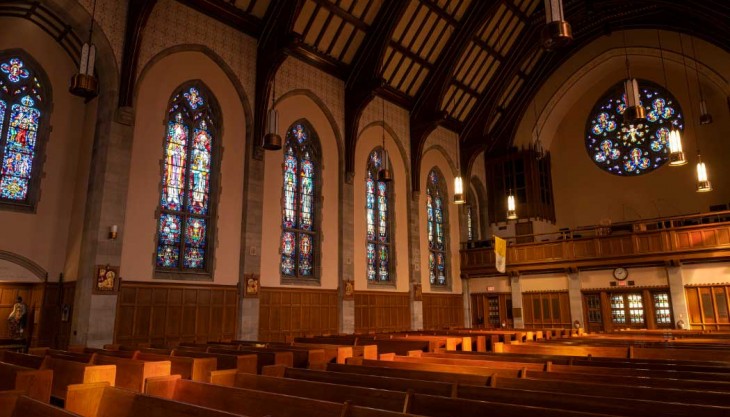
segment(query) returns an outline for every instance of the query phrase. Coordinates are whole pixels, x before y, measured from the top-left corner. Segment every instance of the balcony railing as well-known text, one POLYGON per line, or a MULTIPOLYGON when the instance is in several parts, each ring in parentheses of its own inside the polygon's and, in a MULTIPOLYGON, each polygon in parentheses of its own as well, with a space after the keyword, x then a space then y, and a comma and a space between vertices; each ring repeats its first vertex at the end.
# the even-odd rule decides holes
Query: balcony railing
MULTIPOLYGON (((634 265, 659 265, 668 263, 730 260, 730 211, 655 219, 566 230, 555 233, 512 237, 508 239, 507 258, 507 272, 544 272, 578 268, 595 268, 634 265), (526 240, 533 242, 527 243, 518 243, 526 240)), ((465 243, 461 251, 461 270, 463 276, 496 275, 493 240, 465 243)))

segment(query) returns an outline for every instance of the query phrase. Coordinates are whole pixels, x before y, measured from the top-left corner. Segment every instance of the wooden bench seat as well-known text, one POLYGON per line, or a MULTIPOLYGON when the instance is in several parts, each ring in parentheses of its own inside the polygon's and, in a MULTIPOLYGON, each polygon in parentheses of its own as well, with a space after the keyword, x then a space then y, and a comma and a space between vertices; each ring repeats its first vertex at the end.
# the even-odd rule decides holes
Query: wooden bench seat
POLYGON ((68 387, 68 397, 65 403, 66 410, 72 411, 83 417, 217 417, 233 417, 237 415, 209 408, 199 407, 194 405, 143 394, 129 390, 113 387, 104 383, 90 384, 72 385, 68 387))
POLYGON ((218 353, 231 355, 250 354, 255 354, 257 357, 257 373, 261 373, 262 366, 273 365, 283 365, 293 367, 294 361, 294 356, 292 352, 274 351, 267 351, 251 349, 242 349, 238 350, 210 347, 206 350, 211 353, 218 353))
POLYGON ((34 369, 7 363, 0 362, 0 391, 11 390, 15 390, 20 391, 32 398, 45 402, 49 402, 51 394, 53 377, 53 371, 49 369, 34 369))
POLYGON ((327 370, 329 371, 381 376, 390 376, 411 379, 415 379, 453 383, 459 383, 484 386, 488 384, 490 375, 462 374, 457 374, 446 372, 441 372, 436 370, 426 371, 422 370, 389 368, 355 365, 345 364, 327 364, 327 370))
POLYGON ((113 386, 115 382, 117 369, 115 365, 93 365, 49 356, 44 360, 43 369, 51 369, 53 372, 53 379, 51 396, 61 399, 65 399, 67 387, 72 384, 90 383, 99 382, 107 382, 113 386))
POLYGON ((171 363, 169 360, 159 361, 148 361, 115 357, 103 355, 98 355, 94 357, 94 365, 110 365, 116 367, 115 381, 114 386, 129 389, 138 392, 143 392, 145 381, 148 377, 170 375, 171 371, 171 363))
POLYGON ((172 356, 196 358, 216 358, 216 370, 236 370, 243 373, 257 373, 257 356, 254 354, 246 354, 239 352, 236 354, 229 354, 210 352, 200 352, 184 350, 178 350, 176 349, 171 352, 172 356))
POLYGON ((5 398, 0 394, 0 417, 79 417, 77 414, 24 395, 12 395, 5 398))

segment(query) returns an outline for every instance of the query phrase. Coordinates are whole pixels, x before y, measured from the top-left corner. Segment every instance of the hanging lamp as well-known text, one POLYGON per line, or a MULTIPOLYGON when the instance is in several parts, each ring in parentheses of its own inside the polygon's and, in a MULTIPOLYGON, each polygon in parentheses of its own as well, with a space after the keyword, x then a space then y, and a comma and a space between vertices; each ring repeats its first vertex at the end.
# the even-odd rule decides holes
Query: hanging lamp
POLYGON ((566 46, 573 40, 572 30, 571 26, 564 18, 562 0, 545 0, 545 6, 546 24, 542 31, 542 44, 545 49, 551 50, 566 46))
MULTIPOLYGON (((699 140, 699 131, 695 125, 694 131, 696 150, 697 148, 696 185, 696 192, 707 192, 712 191, 712 185, 709 179, 706 163, 702 161, 699 140)), ((690 85, 685 56, 683 50, 683 60, 687 89, 690 100, 689 114, 690 114, 689 120, 691 120, 694 125, 692 105, 690 85)), ((698 64, 695 53, 693 38, 690 38, 695 66, 695 72, 700 93, 701 98, 701 85, 697 68, 698 64)), ((680 35, 680 42, 682 42, 681 33, 680 35)))
POLYGON ((385 99, 382 99, 381 113, 382 117, 382 125, 381 132, 382 136, 381 138, 382 142, 381 159, 381 167, 378 172, 377 177, 378 177, 378 181, 387 183, 393 181, 392 172, 390 166, 389 156, 385 144, 385 110, 384 112, 385 99))
POLYGON ((274 75, 274 79, 273 81, 271 106, 267 116, 267 130, 263 140, 262 147, 266 150, 270 150, 274 151, 282 149, 282 138, 278 133, 279 117, 278 112, 274 107, 275 99, 276 75, 274 75))
POLYGON ((98 95, 98 81, 94 74, 96 48, 92 42, 92 38, 96 5, 96 0, 93 1, 92 12, 88 40, 83 46, 79 63, 79 71, 71 77, 69 91, 73 95, 87 99, 92 99, 98 95))
POLYGON ((510 220, 515 220, 518 218, 516 210, 516 201, 511 189, 510 188, 509 194, 507 198, 507 219, 510 220))
POLYGON ((641 105, 640 92, 637 80, 631 76, 630 65, 626 43, 626 28, 623 31, 623 38, 625 53, 625 61, 627 77, 624 82, 625 101, 626 107, 623 114, 624 122, 630 126, 642 122, 646 116, 644 107, 641 105))
MULTIPOLYGON (((668 144, 669 146, 669 166, 680 166, 685 165, 687 161, 683 150, 681 133, 678 126, 672 125, 670 129, 668 144)), ((667 75, 664 58, 660 32, 657 29, 657 36, 660 54, 660 60, 662 65, 662 69, 664 81, 664 88, 668 89, 667 75)))

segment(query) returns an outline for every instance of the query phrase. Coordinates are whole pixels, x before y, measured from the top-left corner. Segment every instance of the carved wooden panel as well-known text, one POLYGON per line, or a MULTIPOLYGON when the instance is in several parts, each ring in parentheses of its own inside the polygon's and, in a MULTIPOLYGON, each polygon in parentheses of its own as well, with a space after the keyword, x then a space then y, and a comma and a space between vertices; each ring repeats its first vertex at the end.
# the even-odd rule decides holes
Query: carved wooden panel
POLYGON ((37 344, 39 333, 39 328, 38 324, 41 317, 41 309, 43 298, 43 284, 21 283, 0 283, 0 338, 6 338, 10 337, 8 323, 7 319, 11 313, 14 305, 18 296, 22 297, 24 303, 28 306, 26 331, 32 332, 32 344, 37 344))
POLYGON ((659 233, 652 233, 650 234, 637 234, 635 239, 636 245, 636 253, 654 253, 663 251, 662 238, 663 234, 659 233))
POLYGON ((334 334, 338 333, 338 311, 337 290, 304 289, 296 288, 261 288, 259 295, 260 300, 259 339, 265 341, 285 341, 287 336, 302 336, 311 335, 334 334))
POLYGON ((391 331, 398 331, 410 329, 410 302, 408 293, 380 292, 356 292, 355 297, 355 331, 359 332, 378 331, 376 332, 391 331))
POLYGON ((586 239, 582 240, 576 240, 572 242, 573 252, 575 259, 586 258, 590 258, 595 257, 598 253, 598 245, 596 239, 586 239))
POLYGON ((129 282, 122 281, 118 301, 115 331, 115 343, 140 343, 173 344, 180 342, 202 342, 235 339, 236 321, 238 315, 237 288, 233 286, 164 284, 129 282))
POLYGON ((676 231, 674 235, 675 237, 675 247, 680 250, 697 249, 720 246, 730 245, 730 227, 726 226, 722 227, 706 228, 701 229, 676 231))
POLYGON ((460 294, 423 294, 423 323, 424 329, 440 329, 452 327, 464 327, 464 311, 463 296, 460 294))
POLYGON ((730 330, 730 285, 716 285, 714 286, 708 286, 686 287, 685 291, 689 312, 689 324, 692 329, 713 330, 727 331, 730 330))
POLYGON ((599 240, 600 244, 600 256, 619 256, 633 254, 633 240, 631 234, 626 236, 610 237, 603 238, 599 240))

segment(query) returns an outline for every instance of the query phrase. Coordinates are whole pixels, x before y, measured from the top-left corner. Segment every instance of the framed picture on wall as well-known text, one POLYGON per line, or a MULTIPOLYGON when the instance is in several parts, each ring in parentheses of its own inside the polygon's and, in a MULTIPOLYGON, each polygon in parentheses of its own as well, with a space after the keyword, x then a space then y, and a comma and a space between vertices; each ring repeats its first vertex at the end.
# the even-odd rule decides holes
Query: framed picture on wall
POLYGON ((112 266, 108 265, 97 265, 95 278, 93 285, 92 293, 102 295, 113 295, 118 293, 121 278, 119 276, 119 266, 112 266))
POLYGON ((260 285, 260 277, 255 274, 245 274, 245 284, 244 297, 253 298, 258 297, 260 285))
POLYGON ((354 281, 350 280, 343 280, 344 288, 344 295, 343 299, 346 300, 354 300, 354 281))

